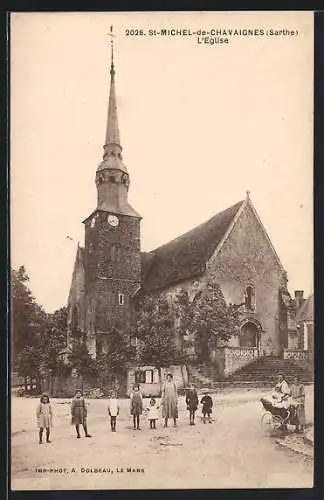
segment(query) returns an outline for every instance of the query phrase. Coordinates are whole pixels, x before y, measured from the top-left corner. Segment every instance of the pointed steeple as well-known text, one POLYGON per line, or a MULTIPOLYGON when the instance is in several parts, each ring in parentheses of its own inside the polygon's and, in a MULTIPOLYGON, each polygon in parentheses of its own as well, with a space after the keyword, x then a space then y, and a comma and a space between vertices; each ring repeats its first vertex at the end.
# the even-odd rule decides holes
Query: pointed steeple
POLYGON ((109 34, 111 37, 111 54, 110 77, 110 87, 106 133, 104 148, 103 159, 96 170, 97 202, 97 209, 117 214, 117 213, 136 217, 140 217, 138 213, 128 204, 128 192, 130 181, 128 171, 122 159, 122 149, 120 141, 117 112, 117 107, 115 83, 115 72, 114 59, 112 26, 109 34))
POLYGON ((109 34, 111 37, 111 56, 110 79, 110 90, 108 108, 108 112, 106 133, 106 137, 104 147, 104 153, 103 158, 105 159, 109 153, 111 151, 115 152, 117 157, 121 152, 122 148, 120 144, 120 139, 118 123, 117 108, 115 81, 114 54, 112 25, 109 34))

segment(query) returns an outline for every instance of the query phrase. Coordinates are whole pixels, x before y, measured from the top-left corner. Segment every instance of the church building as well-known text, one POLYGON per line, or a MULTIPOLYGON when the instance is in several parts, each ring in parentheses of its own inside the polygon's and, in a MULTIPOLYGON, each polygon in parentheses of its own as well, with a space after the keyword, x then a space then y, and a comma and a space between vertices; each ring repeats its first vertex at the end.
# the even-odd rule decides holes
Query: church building
POLYGON ((110 89, 106 135, 102 162, 97 168, 95 178, 97 193, 96 207, 83 222, 85 230, 85 247, 78 246, 68 302, 69 318, 68 346, 74 341, 85 342, 91 355, 95 357, 105 352, 105 341, 113 324, 117 326, 130 339, 134 298, 139 291, 144 294, 163 293, 170 301, 182 287, 192 295, 210 282, 218 283, 227 303, 235 304, 242 308, 243 315, 239 336, 233 336, 227 345, 211 351, 211 358, 218 366, 219 372, 226 376, 261 356, 283 356, 284 349, 288 347, 288 318, 291 300, 287 287, 287 275, 247 192, 243 198, 197 227, 160 247, 150 252, 140 252, 140 230, 141 216, 128 202, 130 175, 123 161, 117 114, 114 61, 112 57, 110 73, 110 89))

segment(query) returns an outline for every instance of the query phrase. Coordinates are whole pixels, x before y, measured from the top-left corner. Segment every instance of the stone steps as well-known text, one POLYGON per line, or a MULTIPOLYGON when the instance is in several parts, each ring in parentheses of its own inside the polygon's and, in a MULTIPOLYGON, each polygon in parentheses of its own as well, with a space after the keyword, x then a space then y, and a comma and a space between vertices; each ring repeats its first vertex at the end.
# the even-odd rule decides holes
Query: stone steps
POLYGON ((281 358, 261 358, 237 371, 228 378, 229 380, 236 381, 248 381, 264 379, 265 380, 272 380, 277 377, 280 372, 284 373, 288 378, 292 378, 295 376, 306 382, 312 380, 312 374, 307 367, 292 360, 285 360, 281 358))
POLYGON ((217 369, 213 364, 209 363, 204 365, 188 365, 189 380, 200 388, 218 388, 224 384, 230 384, 237 387, 252 386, 256 387, 267 386, 272 386, 279 373, 284 373, 290 379, 296 376, 305 383, 313 381, 313 375, 307 365, 300 364, 293 360, 285 360, 281 358, 273 357, 262 357, 237 371, 228 377, 226 381, 219 376, 217 369))

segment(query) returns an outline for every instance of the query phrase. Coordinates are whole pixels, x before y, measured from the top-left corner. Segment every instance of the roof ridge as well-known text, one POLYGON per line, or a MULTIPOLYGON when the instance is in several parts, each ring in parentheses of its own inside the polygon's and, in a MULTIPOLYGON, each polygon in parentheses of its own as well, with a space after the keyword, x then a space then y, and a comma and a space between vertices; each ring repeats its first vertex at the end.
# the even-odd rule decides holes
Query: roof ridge
POLYGON ((219 245, 246 200, 242 200, 215 214, 208 220, 192 228, 188 231, 159 247, 146 253, 154 258, 143 278, 143 286, 148 289, 157 290, 203 273, 207 262, 211 255, 219 245))
POLYGON ((162 245, 154 249, 147 252, 146 253, 154 254, 156 251, 165 247, 172 243, 177 241, 181 239, 183 237, 188 235, 198 229, 206 225, 212 221, 212 220, 228 211, 232 209, 237 205, 237 210, 235 214, 235 216, 237 212, 242 204, 246 200, 242 200, 238 202, 215 214, 206 221, 200 223, 193 227, 187 231, 165 243, 162 245))

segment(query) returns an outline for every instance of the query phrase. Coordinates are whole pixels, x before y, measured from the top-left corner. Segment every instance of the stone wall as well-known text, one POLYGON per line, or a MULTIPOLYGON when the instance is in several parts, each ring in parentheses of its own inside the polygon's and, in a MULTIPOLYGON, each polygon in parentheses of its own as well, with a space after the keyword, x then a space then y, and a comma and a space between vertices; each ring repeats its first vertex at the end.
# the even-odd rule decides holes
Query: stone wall
POLYGON ((84 321, 85 317, 84 287, 84 269, 82 255, 83 249, 78 247, 73 272, 71 285, 68 300, 68 316, 67 320, 68 326, 67 344, 71 347, 72 343, 72 330, 76 325, 80 331, 84 331, 85 325, 84 321), (73 324, 76 320, 77 325, 73 324))
POLYGON ((126 216, 119 216, 119 224, 115 227, 110 226, 107 221, 108 217, 108 212, 98 212, 93 226, 89 220, 86 224, 85 233, 85 275, 86 289, 92 283, 97 281, 99 275, 109 279, 130 280, 140 282, 141 271, 140 250, 140 222, 138 218, 126 216))
MULTIPOLYGON (((281 355, 283 337, 287 336, 287 321, 281 320, 288 315, 282 313, 282 308, 279 298, 279 290, 283 283, 284 272, 251 207, 247 205, 235 225, 232 231, 220 250, 212 256, 207 264, 205 273, 201 276, 190 279, 162 291, 171 303, 181 289, 187 290, 191 298, 210 281, 219 284, 221 288, 227 303, 243 304, 246 287, 251 284, 255 291, 255 306, 254 311, 244 311, 244 320, 255 321, 261 325, 262 329, 260 340, 260 352, 264 355, 281 355)), ((239 347, 239 337, 233 336, 228 343, 233 347, 239 347)))
POLYGON ((283 277, 283 270, 251 207, 247 205, 235 225, 231 233, 218 252, 213 255, 207 265, 205 279, 211 279, 220 285, 227 303, 242 304, 246 288, 250 283, 255 289, 255 311, 247 312, 246 317, 256 320, 261 324, 262 328, 260 343, 261 352, 266 355, 279 355, 281 350, 279 318, 280 312, 279 292, 283 277))
POLYGON ((239 369, 245 366, 259 358, 258 348, 223 347, 220 348, 212 349, 211 356, 212 361, 217 365, 218 371, 221 377, 227 377, 239 369))
MULTIPOLYGON (((112 326, 120 328, 129 339, 132 320, 132 295, 140 288, 141 278, 140 241, 140 222, 139 218, 120 215, 118 226, 114 227, 108 224, 108 212, 97 212, 93 219, 87 221, 85 229, 85 249, 84 256, 85 278, 85 322, 84 327, 87 334, 87 344, 89 350, 94 357, 98 346, 97 333, 108 335, 112 326)), ((104 343, 101 336, 100 346, 104 343)))
POLYGON ((284 359, 291 359, 299 361, 309 360, 311 355, 310 351, 307 351, 299 349, 284 349, 284 359))
POLYGON ((53 377, 51 381, 50 388, 50 394, 55 397, 74 397, 76 390, 83 388, 83 392, 85 396, 94 388, 99 386, 97 379, 86 380, 82 382, 81 377, 75 376, 70 376, 66 377, 53 377))

